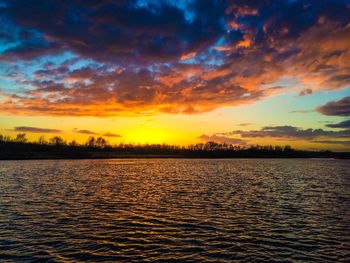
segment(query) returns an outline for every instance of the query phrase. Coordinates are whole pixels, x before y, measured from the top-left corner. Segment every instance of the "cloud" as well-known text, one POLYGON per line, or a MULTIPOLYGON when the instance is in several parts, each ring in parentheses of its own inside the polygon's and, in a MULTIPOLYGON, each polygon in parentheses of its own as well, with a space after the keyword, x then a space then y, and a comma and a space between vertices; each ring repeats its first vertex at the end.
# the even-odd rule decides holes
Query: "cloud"
POLYGON ((341 140, 343 141, 339 140, 321 140, 317 141, 313 141, 316 143, 331 144, 338 144, 346 146, 349 146, 350 144, 350 140, 345 140, 347 141, 341 140))
POLYGON ((82 129, 80 130, 76 128, 72 130, 74 131, 74 132, 82 134, 90 135, 101 136, 114 138, 118 138, 122 137, 121 135, 109 132, 102 133, 98 133, 90 130, 82 129))
POLYGON ((317 108, 316 111, 325 115, 334 116, 349 116, 350 114, 350 97, 344 97, 344 98, 337 101, 332 101, 325 104, 317 108))
POLYGON ((107 137, 118 138, 123 137, 121 135, 108 132, 107 132, 100 135, 107 137))
POLYGON ((303 114, 313 112, 313 110, 293 110, 295 111, 290 111, 290 113, 299 113, 303 114))
POLYGON ((292 126, 287 125, 283 126, 270 126, 264 127, 259 130, 249 130, 245 131, 241 130, 236 130, 226 133, 221 134, 227 136, 238 135, 244 138, 264 138, 266 137, 283 139, 302 140, 311 140, 317 138, 323 137, 336 138, 350 138, 350 129, 338 131, 332 131, 321 129, 311 129, 313 128, 304 129, 292 126))
POLYGON ((199 138, 205 141, 213 141, 221 143, 236 144, 241 145, 254 144, 256 139, 265 139, 261 141, 266 141, 270 144, 272 139, 276 141, 289 141, 290 143, 296 141, 306 141, 310 143, 318 143, 325 144, 342 145, 346 147, 349 146, 350 138, 350 130, 348 122, 344 121, 338 126, 342 126, 342 130, 333 131, 335 130, 316 129, 308 128, 304 129, 288 125, 280 126, 267 126, 257 130, 236 130, 220 133, 215 133, 211 135, 201 135, 199 138))
POLYGON ((342 128, 346 129, 345 128, 349 129, 350 127, 350 120, 346 120, 339 123, 333 124, 328 124, 325 126, 332 128, 342 128))
POLYGON ((211 111, 219 107, 234 106, 256 102, 274 94, 285 92, 289 87, 278 87, 273 84, 285 76, 293 77, 306 88, 299 95, 311 94, 311 90, 323 89, 334 90, 350 86, 350 20, 349 16, 350 6, 346 1, 338 0, 312 1, 276 1, 273 5, 267 1, 225 1, 219 0, 165 1, 83 1, 5 0, 0 10, 1 27, 0 36, 3 47, 0 52, 0 63, 6 63, 6 76, 15 88, 4 95, 0 105, 0 110, 14 114, 68 116, 89 116, 106 117, 120 115, 141 115, 145 112, 194 114, 211 111), (69 62, 63 58, 70 56, 69 62))
POLYGON ((232 138, 224 136, 212 135, 203 135, 199 136, 199 139, 206 141, 213 141, 219 143, 223 143, 237 145, 245 145, 247 144, 246 141, 242 140, 243 139, 232 138))
POLYGON ((201 135, 199 138, 205 141, 213 141, 221 143, 236 144, 241 145, 254 144, 257 139, 261 139, 257 142, 264 141, 270 144, 272 139, 274 141, 287 141, 290 143, 298 141, 306 141, 310 143, 318 143, 325 144, 342 145, 346 147, 349 146, 350 138, 350 128, 346 125, 346 121, 345 124, 341 123, 342 130, 326 130, 324 129, 300 128, 288 125, 280 126, 268 126, 255 130, 235 130, 227 132, 217 133, 210 135, 201 135))
POLYGON ((318 121, 318 123, 325 123, 330 124, 334 122, 330 121, 318 121))
POLYGON ((313 90, 308 88, 309 89, 306 89, 302 90, 299 94, 299 96, 303 96, 312 94, 313 92, 313 90))
MULTIPOLYGON (((38 88, 22 92, 24 94, 9 97, 2 105, 2 110, 18 114, 27 114, 31 113, 55 115, 86 116, 92 115, 101 117, 113 116, 130 111, 135 114, 148 111, 174 113, 198 113, 212 110, 219 105, 236 105, 250 103, 263 98, 279 91, 282 87, 273 87, 262 90, 249 91, 239 86, 233 86, 223 78, 216 78, 204 84, 200 79, 189 81, 182 80, 178 83, 170 84, 161 78, 157 78, 154 72, 144 69, 138 71, 132 70, 109 70, 103 67, 85 68, 72 71, 61 76, 55 76, 56 80, 48 79, 33 80, 24 82, 38 88), (75 81, 67 83, 67 79, 75 81), (193 86, 194 81, 198 84, 193 86)), ((177 66, 180 68, 188 66, 177 66)))
POLYGON ((14 131, 18 132, 22 132, 39 133, 60 133, 61 131, 62 130, 55 129, 41 128, 35 127, 21 126, 17 126, 19 127, 14 127, 14 131))
POLYGON ((91 135, 98 135, 98 134, 92 131, 84 129, 82 130, 74 129, 74 132, 82 134, 91 135))
POLYGON ((243 127, 252 125, 252 123, 241 123, 236 126, 239 126, 243 127))
MULTIPOLYGON (((43 38, 38 37, 37 42, 47 45, 47 42, 52 42, 58 45, 57 49, 64 47, 83 57, 91 58, 103 62, 123 59, 144 62, 149 59, 160 61, 177 58, 200 49, 207 47, 220 37, 226 31, 220 17, 225 13, 226 5, 225 1, 196 0, 186 7, 193 15, 191 20, 187 19, 184 10, 171 3, 171 1, 151 2, 145 2, 143 6, 137 1, 99 1, 99 3, 86 1, 59 2, 53 1, 26 1, 12 0, 7 2, 5 10, 7 17, 20 26, 26 28, 34 28, 44 34, 43 38), (55 10, 54 14, 50 11, 55 10)), ((21 57, 23 54, 16 54, 21 57)), ((28 43, 28 52, 30 47, 28 43)))

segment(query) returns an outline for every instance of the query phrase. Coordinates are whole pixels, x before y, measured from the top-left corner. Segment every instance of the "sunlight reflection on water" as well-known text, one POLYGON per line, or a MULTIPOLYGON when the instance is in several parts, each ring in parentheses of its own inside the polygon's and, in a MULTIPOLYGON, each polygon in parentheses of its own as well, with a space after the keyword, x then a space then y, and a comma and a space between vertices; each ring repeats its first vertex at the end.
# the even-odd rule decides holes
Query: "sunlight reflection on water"
POLYGON ((0 161, 0 259, 19 261, 44 260, 65 261, 83 261, 87 259, 94 261, 165 261, 230 262, 234 260, 251 261, 291 260, 296 261, 349 261, 350 240, 350 162, 346 160, 277 160, 247 159, 221 160, 178 159, 133 159, 129 160, 63 160, 41 161, 0 161))

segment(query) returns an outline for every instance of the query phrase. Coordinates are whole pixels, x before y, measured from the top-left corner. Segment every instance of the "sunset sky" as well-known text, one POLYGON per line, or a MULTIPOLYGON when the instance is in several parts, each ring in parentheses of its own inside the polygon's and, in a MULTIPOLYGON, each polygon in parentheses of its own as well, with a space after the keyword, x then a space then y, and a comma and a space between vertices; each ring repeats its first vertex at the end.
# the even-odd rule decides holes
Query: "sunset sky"
POLYGON ((262 144, 289 145, 299 149, 350 150, 350 0, 245 0, 147 0, 101 0, 97 1, 79 0, 0 0, 0 133, 13 136, 24 131, 31 141, 43 135, 47 138, 58 135, 67 140, 75 139, 82 143, 90 136, 103 136, 112 143, 166 143, 184 145, 210 141, 225 142, 240 145, 262 144))

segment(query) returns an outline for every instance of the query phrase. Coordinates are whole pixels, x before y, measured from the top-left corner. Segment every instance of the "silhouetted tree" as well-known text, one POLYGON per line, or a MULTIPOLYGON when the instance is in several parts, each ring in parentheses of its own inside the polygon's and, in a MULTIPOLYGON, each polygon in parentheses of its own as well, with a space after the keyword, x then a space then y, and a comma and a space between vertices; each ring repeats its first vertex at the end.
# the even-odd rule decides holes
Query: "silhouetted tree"
POLYGON ((79 145, 78 144, 74 138, 70 143, 69 141, 69 146, 75 147, 79 145))
MULTIPOLYGON (((23 158, 23 153, 28 155, 24 158, 35 158, 36 155, 42 158, 44 152, 49 157, 67 157, 71 158, 78 157, 95 157, 95 152, 102 152, 99 157, 108 156, 106 157, 115 156, 109 153, 122 153, 126 155, 131 154, 170 155, 182 157, 208 157, 212 158, 231 157, 256 157, 254 158, 266 157, 271 158, 286 157, 290 158, 295 157, 314 157, 337 156, 337 154, 325 151, 318 152, 294 150, 290 145, 282 146, 274 146, 268 145, 264 146, 258 145, 246 146, 242 146, 224 143, 219 143, 212 141, 186 146, 180 146, 164 144, 128 144, 122 143, 112 146, 102 137, 89 137, 85 144, 78 144, 74 139, 68 144, 59 136, 53 136, 48 143, 42 135, 36 143, 28 142, 26 135, 20 132, 14 139, 8 136, 0 135, 0 159, 15 158, 23 158), (103 156, 103 152, 109 154, 103 156)), ((349 153, 339 153, 338 157, 349 158, 349 153)))
POLYGON ((91 136, 87 139, 86 146, 91 148, 95 147, 95 137, 93 136, 91 136))
POLYGON ((65 143, 63 139, 59 136, 55 136, 51 138, 50 139, 50 144, 57 146, 64 145, 65 143))
POLYGON ((20 133, 16 135, 15 142, 20 143, 26 143, 28 140, 25 133, 20 133))
POLYGON ((38 144, 43 145, 49 144, 48 143, 45 138, 44 136, 40 136, 38 139, 38 144))
POLYGON ((283 150, 285 151, 283 152, 289 152, 293 151, 293 150, 290 145, 285 145, 283 150))
POLYGON ((11 137, 9 136, 4 135, 0 134, 0 143, 6 143, 11 141, 11 137))
POLYGON ((283 150, 281 146, 275 146, 274 149, 275 151, 280 152, 283 150))
POLYGON ((95 145, 100 148, 105 148, 107 145, 107 141, 102 137, 98 137, 96 140, 96 141, 95 145))

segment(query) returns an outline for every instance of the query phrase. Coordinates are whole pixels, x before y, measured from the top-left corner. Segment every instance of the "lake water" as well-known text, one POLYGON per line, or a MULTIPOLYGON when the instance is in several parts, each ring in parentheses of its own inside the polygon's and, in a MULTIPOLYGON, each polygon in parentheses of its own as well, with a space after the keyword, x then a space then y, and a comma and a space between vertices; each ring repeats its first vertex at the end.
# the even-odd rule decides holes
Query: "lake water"
POLYGON ((35 161, 0 161, 0 261, 50 261, 54 262, 83 261, 152 262, 226 262, 279 261, 350 262, 350 160, 326 160, 230 159, 214 160, 200 159, 116 159, 112 160, 57 160, 35 161))

